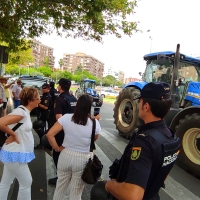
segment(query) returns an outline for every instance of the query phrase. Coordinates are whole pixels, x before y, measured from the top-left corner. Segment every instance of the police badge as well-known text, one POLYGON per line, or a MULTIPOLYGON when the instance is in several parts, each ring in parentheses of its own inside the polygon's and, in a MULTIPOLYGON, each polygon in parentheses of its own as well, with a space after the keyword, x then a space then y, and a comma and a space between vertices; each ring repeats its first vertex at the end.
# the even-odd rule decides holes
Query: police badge
POLYGON ((133 147, 132 150, 131 156, 131 160, 137 160, 139 158, 141 151, 141 147, 133 147))

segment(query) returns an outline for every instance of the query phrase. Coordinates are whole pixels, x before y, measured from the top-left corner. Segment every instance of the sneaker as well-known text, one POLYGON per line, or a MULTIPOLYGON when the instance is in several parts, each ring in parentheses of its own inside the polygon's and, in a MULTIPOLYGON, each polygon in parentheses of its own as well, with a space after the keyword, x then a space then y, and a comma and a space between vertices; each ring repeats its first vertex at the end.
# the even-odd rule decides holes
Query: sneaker
POLYGON ((38 144, 38 145, 33 148, 35 149, 42 149, 44 147, 40 144, 38 144))
POLYGON ((57 181, 58 177, 54 177, 56 178, 52 178, 48 180, 48 184, 55 186, 56 186, 57 181))
POLYGON ((49 149, 44 147, 45 148, 43 148, 46 153, 52 157, 53 155, 53 151, 49 149))

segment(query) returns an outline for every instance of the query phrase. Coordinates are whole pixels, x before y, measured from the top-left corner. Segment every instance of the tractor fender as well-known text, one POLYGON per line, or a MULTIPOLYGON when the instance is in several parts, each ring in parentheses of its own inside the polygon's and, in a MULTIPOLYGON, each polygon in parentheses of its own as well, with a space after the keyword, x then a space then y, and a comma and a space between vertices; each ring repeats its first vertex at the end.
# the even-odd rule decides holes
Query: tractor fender
POLYGON ((172 120, 170 125, 169 128, 174 131, 175 131, 176 124, 177 125, 179 124, 179 120, 182 119, 187 115, 195 113, 200 113, 200 106, 191 106, 189 107, 188 107, 184 109, 179 111, 172 120))
POLYGON ((169 127, 172 121, 177 114, 178 112, 179 114, 180 110, 176 108, 170 108, 170 109, 164 118, 165 122, 165 124, 169 127))
POLYGON ((125 88, 130 87, 134 87, 140 90, 141 92, 141 90, 147 83, 148 82, 141 81, 138 81, 134 82, 130 82, 123 87, 125 88))

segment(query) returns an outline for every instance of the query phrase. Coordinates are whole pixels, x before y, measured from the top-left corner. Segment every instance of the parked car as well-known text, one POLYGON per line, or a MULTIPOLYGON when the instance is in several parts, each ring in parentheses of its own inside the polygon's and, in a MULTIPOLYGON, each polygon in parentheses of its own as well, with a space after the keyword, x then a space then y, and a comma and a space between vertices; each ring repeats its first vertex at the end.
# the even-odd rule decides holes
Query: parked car
POLYGON ((112 89, 105 89, 107 90, 102 90, 100 93, 100 95, 104 98, 108 98, 111 97, 109 98, 113 97, 117 97, 119 94, 119 92, 112 89))

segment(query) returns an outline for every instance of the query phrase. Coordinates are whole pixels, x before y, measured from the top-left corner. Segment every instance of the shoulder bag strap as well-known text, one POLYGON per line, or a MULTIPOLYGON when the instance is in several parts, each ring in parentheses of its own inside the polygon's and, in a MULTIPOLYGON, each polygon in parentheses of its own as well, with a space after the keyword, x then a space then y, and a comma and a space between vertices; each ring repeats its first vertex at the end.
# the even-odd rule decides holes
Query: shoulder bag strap
MULTIPOLYGON (((24 123, 19 123, 19 122, 11 129, 14 131, 15 131, 24 123)), ((22 107, 18 107, 24 110, 24 111, 26 110, 22 107)))
POLYGON ((91 119, 93 124, 92 127, 91 141, 90 146, 90 152, 94 152, 92 151, 96 149, 94 141, 95 136, 96 124, 96 120, 95 119, 91 119))

